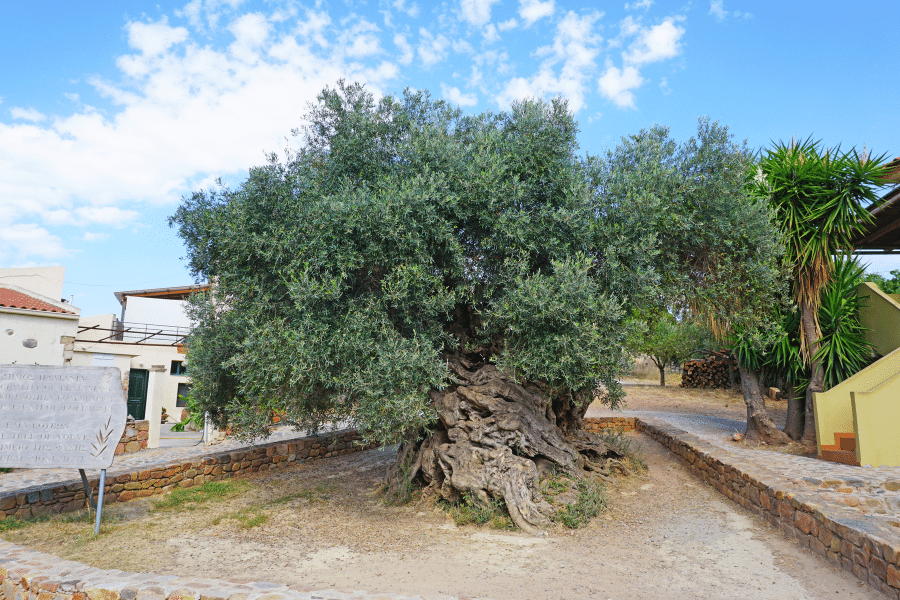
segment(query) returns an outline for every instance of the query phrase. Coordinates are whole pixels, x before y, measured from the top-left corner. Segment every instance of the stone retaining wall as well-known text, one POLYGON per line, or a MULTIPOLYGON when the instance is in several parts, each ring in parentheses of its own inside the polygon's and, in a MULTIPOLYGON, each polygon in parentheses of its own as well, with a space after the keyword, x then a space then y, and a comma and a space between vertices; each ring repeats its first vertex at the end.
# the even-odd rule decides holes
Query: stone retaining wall
POLYGON ((900 599, 900 531, 853 511, 821 505, 818 497, 799 490, 789 481, 770 475, 760 476, 752 465, 720 460, 721 449, 670 425, 650 419, 638 420, 638 428, 674 453, 688 468, 721 493, 796 539, 805 547, 829 562, 851 573, 892 599, 900 599))
MULTIPOLYGON (((104 490, 104 505, 167 492, 178 487, 189 487, 209 481, 224 479, 264 470, 282 468, 290 464, 366 450, 375 447, 355 444, 361 438, 356 430, 350 430, 317 437, 300 438, 287 442, 275 442, 241 449, 208 454, 188 462, 163 465, 129 473, 108 476, 104 490)), ((14 494, 0 497, 0 519, 11 516, 22 519, 81 510, 86 507, 86 496, 80 479, 74 478, 69 482, 29 488, 14 494)), ((100 481, 96 477, 88 480, 95 494, 100 481)))
POLYGON ((136 421, 130 421, 126 424, 126 428, 115 450, 115 455, 138 452, 147 448, 147 443, 149 435, 149 421, 145 420, 140 420, 136 421))
POLYGON ((585 430, 596 433, 609 429, 616 429, 622 431, 631 431, 637 429, 639 421, 633 417, 602 417, 600 418, 588 418, 584 419, 583 424, 585 430))

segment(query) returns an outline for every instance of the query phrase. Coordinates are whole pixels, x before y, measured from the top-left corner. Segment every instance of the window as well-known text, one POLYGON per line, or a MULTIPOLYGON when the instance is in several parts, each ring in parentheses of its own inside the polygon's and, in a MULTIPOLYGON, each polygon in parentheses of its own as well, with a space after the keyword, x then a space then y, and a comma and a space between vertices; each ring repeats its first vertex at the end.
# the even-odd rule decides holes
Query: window
POLYGON ((170 375, 185 376, 187 375, 187 367, 183 361, 171 361, 171 366, 170 375))
POLYGON ((176 403, 176 407, 187 407, 187 397, 191 388, 191 384, 179 383, 178 387, 176 403))

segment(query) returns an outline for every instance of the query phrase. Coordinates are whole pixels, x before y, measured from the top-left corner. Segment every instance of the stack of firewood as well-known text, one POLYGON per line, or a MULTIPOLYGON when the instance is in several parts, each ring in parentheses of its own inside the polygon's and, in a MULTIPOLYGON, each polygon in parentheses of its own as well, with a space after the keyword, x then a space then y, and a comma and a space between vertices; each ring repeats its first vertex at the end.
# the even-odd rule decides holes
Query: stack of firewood
MULTIPOLYGON (((705 359, 687 361, 683 366, 681 386, 688 388, 727 388, 731 387, 732 376, 730 372, 732 362, 729 356, 724 353, 716 352, 705 359)), ((739 374, 735 372, 735 381, 740 381, 739 374)))

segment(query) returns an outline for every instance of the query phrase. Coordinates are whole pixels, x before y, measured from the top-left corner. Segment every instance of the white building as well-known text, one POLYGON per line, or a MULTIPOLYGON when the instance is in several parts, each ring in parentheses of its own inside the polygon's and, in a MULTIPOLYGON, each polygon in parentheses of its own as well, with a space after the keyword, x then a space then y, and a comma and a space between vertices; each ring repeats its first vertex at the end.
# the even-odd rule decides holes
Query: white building
POLYGON ((109 314, 80 317, 80 310, 61 299, 65 272, 64 266, 34 268, 0 269, 0 364, 26 364, 118 367, 122 376, 122 384, 127 393, 129 414, 138 420, 147 419, 150 423, 148 448, 158 447, 162 410, 171 416, 170 422, 179 420, 190 384, 183 342, 191 327, 185 308, 188 295, 209 286, 188 286, 116 292, 121 309, 120 316, 109 314))
POLYGON ((179 420, 190 384, 187 374, 187 360, 184 354, 184 338, 190 331, 191 324, 185 309, 187 295, 209 286, 185 286, 181 287, 115 292, 121 306, 121 317, 111 314, 83 317, 80 322, 75 343, 73 365, 106 365, 119 367, 126 379, 123 383, 127 390, 129 414, 138 419, 147 419, 150 423, 148 447, 158 447, 162 409, 175 420, 179 420))
MULTIPOLYGON (((68 304, 20 286, 3 283, 0 278, 0 364, 16 364, 61 366, 72 362, 74 341, 78 324, 80 310, 68 304)), ((58 292, 54 297, 59 298, 58 292)))

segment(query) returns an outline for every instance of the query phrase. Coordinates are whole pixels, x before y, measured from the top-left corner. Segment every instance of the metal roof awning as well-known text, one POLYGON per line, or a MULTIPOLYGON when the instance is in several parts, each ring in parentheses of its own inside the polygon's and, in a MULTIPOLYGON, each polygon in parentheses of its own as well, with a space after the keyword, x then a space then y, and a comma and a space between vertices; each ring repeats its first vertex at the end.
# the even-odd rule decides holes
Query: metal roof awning
POLYGON ((896 186, 884 196, 878 206, 870 211, 874 222, 852 239, 855 254, 895 254, 900 255, 900 186, 896 186))
POLYGON ((191 294, 196 292, 209 290, 210 284, 205 284, 149 289, 113 292, 122 306, 126 302, 126 298, 134 296, 163 299, 184 300, 191 294))

